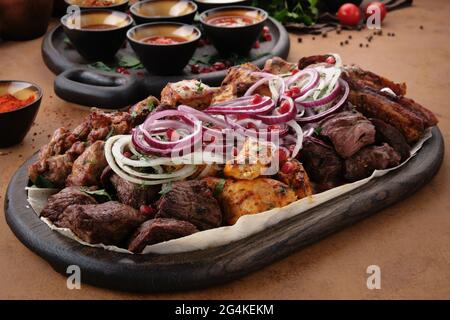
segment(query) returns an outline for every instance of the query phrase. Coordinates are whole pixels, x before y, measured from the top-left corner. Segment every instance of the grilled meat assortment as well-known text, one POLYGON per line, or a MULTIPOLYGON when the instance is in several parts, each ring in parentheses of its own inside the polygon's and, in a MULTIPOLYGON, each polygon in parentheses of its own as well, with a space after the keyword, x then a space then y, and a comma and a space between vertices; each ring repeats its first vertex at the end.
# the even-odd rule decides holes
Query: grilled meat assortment
POLYGON ((154 202, 157 198, 159 194, 160 188, 159 186, 150 186, 140 185, 134 184, 128 181, 123 179, 116 174, 112 173, 110 178, 110 182, 115 190, 117 198, 120 202, 128 205, 134 208, 139 209, 141 205, 145 205, 154 202))

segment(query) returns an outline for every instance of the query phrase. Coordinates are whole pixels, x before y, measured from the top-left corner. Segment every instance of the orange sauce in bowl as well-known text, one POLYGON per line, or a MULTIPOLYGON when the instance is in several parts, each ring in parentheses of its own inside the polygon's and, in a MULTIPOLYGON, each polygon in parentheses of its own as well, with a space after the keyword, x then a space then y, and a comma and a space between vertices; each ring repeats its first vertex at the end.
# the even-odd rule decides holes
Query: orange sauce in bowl
POLYGON ((20 108, 33 102, 36 98, 34 94, 33 94, 26 99, 24 100, 19 99, 13 95, 9 94, 3 94, 5 95, 0 95, 0 113, 12 111, 20 108))
POLYGON ((207 23, 211 25, 222 27, 236 27, 249 25, 253 24, 257 22, 257 20, 249 17, 243 16, 233 15, 231 16, 218 16, 207 19, 207 23))
POLYGON ((182 43, 188 41, 184 38, 175 36, 153 36, 142 39, 141 41, 145 43, 151 44, 164 45, 168 45, 182 43))

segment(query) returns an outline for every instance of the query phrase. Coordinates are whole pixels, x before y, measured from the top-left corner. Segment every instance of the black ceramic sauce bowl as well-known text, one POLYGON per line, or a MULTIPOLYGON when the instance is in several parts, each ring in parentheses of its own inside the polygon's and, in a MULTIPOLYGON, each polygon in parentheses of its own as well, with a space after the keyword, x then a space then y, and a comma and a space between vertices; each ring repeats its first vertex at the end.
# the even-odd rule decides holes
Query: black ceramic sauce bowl
POLYGON ((261 33, 263 27, 268 15, 264 10, 258 8, 246 6, 229 6, 211 9, 203 12, 200 16, 200 21, 206 36, 210 39, 212 43, 221 54, 226 56, 231 53, 236 53, 240 55, 245 55, 249 52, 261 33), (212 23, 212 19, 220 17, 233 17, 250 21, 251 23, 244 25, 230 26, 216 25, 212 23))
POLYGON ((148 0, 142 1, 136 3, 130 7, 130 11, 137 24, 156 22, 179 22, 188 24, 192 23, 197 11, 197 6, 193 1, 181 0, 148 0))
POLYGON ((129 0, 115 0, 113 4, 104 6, 95 6, 91 5, 91 6, 83 4, 83 1, 77 0, 64 0, 67 5, 67 6, 74 5, 78 6, 82 10, 100 10, 107 9, 121 11, 125 12, 129 7, 129 0))
POLYGON ((152 73, 156 74, 165 75, 177 74, 185 67, 193 55, 196 49, 198 40, 201 36, 200 30, 190 25, 180 23, 166 22, 158 22, 139 25, 129 30, 127 34, 127 37, 132 47, 137 54, 147 70, 152 73), (153 37, 173 37, 183 39, 183 42, 168 44, 158 44, 145 42, 145 40, 153 37))
POLYGON ((246 6, 251 5, 252 1, 253 0, 194 0, 198 7, 199 12, 203 12, 203 11, 215 8, 226 6, 235 6, 237 5, 242 6, 246 6))
POLYGON ((0 96, 7 94, 10 94, 21 100, 26 100, 32 95, 34 95, 34 100, 28 104, 12 111, 4 112, 0 112, 0 148, 8 147, 20 143, 28 132, 37 114, 42 98, 42 90, 36 85, 28 82, 22 81, 0 80, 0 96))
POLYGON ((64 31, 75 48, 82 56, 91 61, 107 61, 113 58, 124 42, 126 38, 126 33, 133 23, 133 19, 127 14, 119 11, 107 10, 87 10, 80 13, 71 13, 64 16, 61 19, 64 31))

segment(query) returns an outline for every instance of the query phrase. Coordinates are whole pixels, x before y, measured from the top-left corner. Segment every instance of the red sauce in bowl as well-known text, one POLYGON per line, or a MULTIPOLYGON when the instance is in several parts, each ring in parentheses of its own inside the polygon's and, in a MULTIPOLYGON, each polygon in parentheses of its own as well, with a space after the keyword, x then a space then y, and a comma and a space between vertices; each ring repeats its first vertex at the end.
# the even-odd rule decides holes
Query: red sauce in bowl
POLYGON ((150 36, 152 37, 145 38, 141 40, 142 42, 150 44, 166 45, 182 43, 188 41, 184 38, 175 36, 150 36))
POLYGON ((257 22, 257 20, 249 17, 241 16, 219 16, 217 17, 212 17, 207 20, 207 23, 211 25, 222 27, 236 27, 249 25, 253 24, 257 22))
POLYGON ((31 103, 35 100, 35 96, 33 95, 32 95, 28 98, 24 100, 19 99, 14 96, 10 94, 5 94, 0 96, 0 113, 12 111, 20 108, 31 103))

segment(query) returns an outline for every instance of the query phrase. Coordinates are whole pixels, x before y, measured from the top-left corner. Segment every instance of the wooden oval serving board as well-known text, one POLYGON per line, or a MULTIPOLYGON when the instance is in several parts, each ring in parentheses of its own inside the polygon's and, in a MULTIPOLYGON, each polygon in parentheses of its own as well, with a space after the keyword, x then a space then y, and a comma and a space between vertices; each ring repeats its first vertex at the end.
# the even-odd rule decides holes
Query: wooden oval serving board
POLYGON ((81 269, 82 282, 107 288, 139 292, 174 291, 204 287, 222 283, 244 276, 292 253, 297 250, 358 221, 411 195, 430 180, 437 172, 443 160, 444 144, 440 130, 436 127, 432 129, 433 135, 423 146, 416 156, 401 168, 373 180, 361 187, 249 237, 220 247, 185 253, 165 255, 150 254, 146 255, 133 255, 113 252, 102 249, 84 246, 52 230, 40 220, 28 205, 25 187, 28 183, 27 166, 35 160, 36 156, 29 159, 20 167, 10 181, 5 201, 6 220, 13 232, 26 246, 49 262, 56 271, 65 275, 68 265, 78 265, 81 269))

